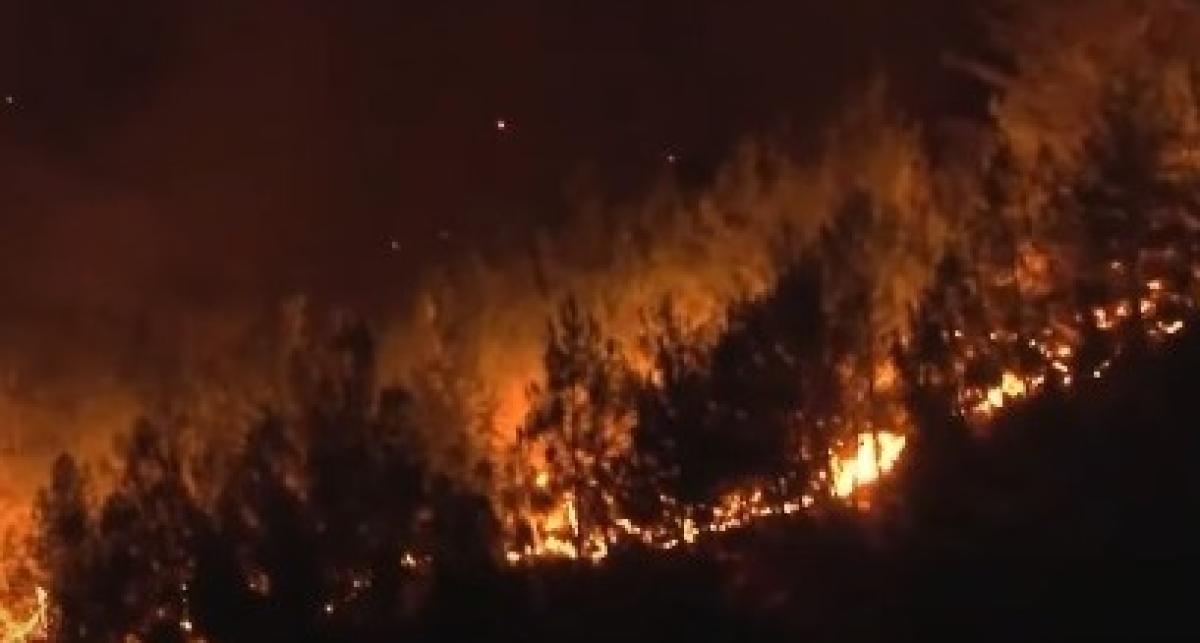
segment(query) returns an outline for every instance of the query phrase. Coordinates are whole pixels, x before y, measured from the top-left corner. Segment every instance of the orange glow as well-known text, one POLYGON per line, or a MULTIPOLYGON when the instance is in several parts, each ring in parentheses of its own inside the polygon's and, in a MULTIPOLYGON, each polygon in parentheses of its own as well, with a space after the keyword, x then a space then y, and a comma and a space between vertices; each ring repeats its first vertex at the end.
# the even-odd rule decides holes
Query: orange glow
MULTIPOLYGON (((813 508, 817 503, 817 496, 808 492, 784 499, 771 499, 762 487, 749 487, 725 493, 703 521, 698 519, 699 507, 675 507, 678 513, 668 512, 659 524, 643 526, 623 517, 615 518, 613 531, 580 534, 572 496, 567 492, 552 510, 522 518, 533 530, 534 542, 521 549, 506 547, 505 558, 509 564, 526 564, 542 559, 585 560, 594 564, 604 561, 612 544, 626 539, 653 548, 669 550, 699 542, 704 536, 739 529, 763 518, 790 515, 813 508), (582 556, 577 543, 583 546, 582 556)), ((829 467, 832 474, 832 483, 825 492, 833 499, 848 500, 876 483, 895 468, 906 445, 906 436, 888 431, 861 433, 850 457, 844 459, 835 452, 830 453, 829 467)), ((548 475, 536 474, 535 483, 541 488, 548 487, 548 475)))
POLYGON ((981 417, 986 417, 1005 407, 1008 403, 1025 397, 1036 389, 1035 383, 1040 385, 1040 380, 1027 381, 1011 371, 1005 371, 1002 375, 1000 382, 982 392, 979 399, 971 409, 974 414, 981 417))
POLYGON ((906 442, 905 436, 888 432, 868 432, 858 435, 857 446, 852 456, 844 460, 835 453, 831 455, 831 469, 833 478, 832 491, 835 496, 847 499, 857 491, 875 483, 885 474, 892 470, 903 452, 906 442))
MULTIPOLYGON (((553 508, 540 514, 516 517, 533 528, 533 544, 506 552, 506 559, 513 564, 532 562, 542 558, 564 558, 601 562, 613 544, 626 539, 654 548, 673 549, 698 543, 707 535, 741 528, 766 517, 788 515, 816 507, 822 498, 851 502, 864 509, 871 505, 863 493, 896 467, 908 441, 901 431, 857 431, 852 440, 830 452, 827 471, 819 472, 811 488, 780 494, 778 489, 768 486, 749 486, 727 492, 710 508, 675 505, 664 499, 665 513, 651 525, 640 524, 616 515, 607 531, 580 534, 574 501, 568 493, 559 498, 553 508)), ((1074 361, 1079 353, 1077 332, 1060 324, 1021 334, 1007 330, 990 330, 982 334, 998 348, 1018 344, 1035 352, 1041 363, 1006 367, 992 385, 962 389, 959 394, 962 411, 974 420, 983 421, 1040 391, 1050 380, 1069 388, 1081 378, 1074 361)), ((1152 298, 1134 300, 1143 314, 1144 330, 1155 341, 1182 332, 1186 322, 1177 318, 1155 319, 1164 308, 1159 302, 1172 300, 1163 282, 1150 281, 1144 286, 1152 298)), ((1091 311, 1097 329, 1115 332, 1119 322, 1131 318, 1131 300, 1119 300, 1091 311)), ((870 376, 876 395, 905 388, 896 365, 886 362, 872 369, 870 376)), ((968 342, 962 346, 956 364, 967 364, 970 360, 996 358, 991 349, 968 342)), ((1081 373, 1084 379, 1101 379, 1112 366, 1114 355, 1081 373)), ((531 479, 533 487, 545 493, 554 487, 549 471, 537 470, 531 479)), ((518 418, 529 404, 525 397, 509 396, 508 419, 518 418)), ((634 360, 639 375, 653 381, 653 364, 642 355, 634 360)), ((948 332, 957 339, 967 338, 963 329, 948 332)), ((867 403, 860 395, 852 404, 867 403)), ((1075 324, 1084 319, 1077 314, 1075 324)))
POLYGON ((28 608, 24 616, 14 613, 12 606, 0 606, 0 643, 25 643, 35 641, 45 641, 48 635, 48 594, 41 586, 34 588, 33 606, 28 608))

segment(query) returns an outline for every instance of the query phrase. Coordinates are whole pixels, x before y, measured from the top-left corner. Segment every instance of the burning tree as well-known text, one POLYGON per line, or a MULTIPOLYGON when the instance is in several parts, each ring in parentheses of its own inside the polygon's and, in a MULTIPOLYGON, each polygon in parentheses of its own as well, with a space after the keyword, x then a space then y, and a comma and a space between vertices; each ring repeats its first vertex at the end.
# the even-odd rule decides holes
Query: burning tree
POLYGON ((489 505, 473 491, 441 481, 429 470, 406 394, 376 385, 371 334, 361 325, 339 323, 332 340, 317 354, 306 354, 296 366, 294 404, 265 412, 232 453, 190 452, 171 425, 142 422, 133 430, 120 453, 120 477, 95 510, 87 500, 86 479, 70 458, 61 459, 39 503, 39 553, 56 606, 55 640, 120 640, 125 636, 175 641, 200 633, 228 641, 270 636, 298 640, 320 633, 353 632, 360 628, 400 628, 412 619, 443 569, 487 567, 495 553, 489 505))
POLYGON ((770 294, 733 304, 713 338, 687 330, 668 304, 662 308, 647 337, 648 351, 654 358, 651 374, 639 388, 637 421, 634 431, 635 449, 648 474, 658 480, 657 489, 673 501, 714 506, 723 492, 756 481, 790 478, 793 488, 804 489, 810 473, 823 468, 828 437, 811 418, 820 417, 830 384, 821 365, 824 334, 818 307, 819 289, 810 264, 803 264, 788 272, 770 294))
POLYGON ((73 628, 77 639, 82 637, 77 628, 63 627, 65 623, 84 624, 91 620, 101 622, 96 605, 91 602, 88 568, 94 555, 93 527, 87 499, 87 483, 85 475, 76 461, 64 454, 54 462, 49 486, 41 492, 36 502, 36 513, 39 530, 36 541, 38 546, 37 556, 51 586, 64 592, 55 597, 57 607, 55 639, 68 640, 73 628))
POLYGON ((1086 263, 1083 271, 1093 277, 1082 284, 1091 295, 1090 322, 1122 331, 1126 344, 1162 334, 1158 322, 1179 319, 1189 311, 1200 225, 1195 197, 1197 184, 1196 175, 1180 152, 1196 145, 1195 111, 1200 107, 1190 89, 1191 74, 1183 75, 1184 87, 1169 91, 1171 77, 1142 70, 1115 85, 1103 111, 1103 126, 1089 143, 1087 162, 1073 186, 1074 206, 1083 234, 1086 263))
POLYGON ((179 441, 174 433, 144 421, 130 435, 121 454, 123 466, 115 487, 93 516, 86 503, 86 479, 72 460, 65 457, 57 461, 51 486, 39 496, 40 553, 56 603, 53 637, 57 640, 116 640, 128 633, 155 638, 178 636, 191 626, 185 589, 194 572, 193 546, 195 537, 206 528, 206 517, 198 507, 185 479, 179 441))
POLYGON ((605 339, 595 318, 587 314, 574 299, 568 299, 550 325, 544 359, 546 383, 530 390, 532 405, 525 424, 521 427, 518 447, 525 455, 525 462, 534 466, 525 483, 536 510, 557 514, 552 523, 534 527, 538 530, 567 533, 565 543, 561 534, 534 534, 542 542, 570 549, 572 557, 603 556, 605 538, 615 518, 615 492, 623 484, 630 418, 628 376, 629 370, 615 342, 605 339))
POLYGON ((341 328, 311 381, 312 392, 301 407, 266 417, 251 433, 226 478, 218 504, 219 534, 236 564, 230 569, 246 602, 239 610, 259 615, 275 627, 293 628, 298 636, 307 631, 349 631, 385 623, 397 627, 415 614, 431 584, 431 563, 465 556, 486 564, 491 538, 482 528, 467 529, 449 513, 458 510, 458 497, 430 471, 420 430, 414 425, 410 399, 404 392, 376 385, 373 342, 365 326, 349 325, 341 328), (470 552, 451 546, 465 537, 473 539, 470 552), (457 526, 459 540, 447 538, 446 520, 457 526))

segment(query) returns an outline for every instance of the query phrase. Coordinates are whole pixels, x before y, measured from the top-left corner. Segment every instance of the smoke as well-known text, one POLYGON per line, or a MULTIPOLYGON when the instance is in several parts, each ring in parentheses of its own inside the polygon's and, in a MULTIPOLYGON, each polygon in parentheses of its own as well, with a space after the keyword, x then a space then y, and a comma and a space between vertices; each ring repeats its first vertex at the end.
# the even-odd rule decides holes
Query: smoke
MULTIPOLYGON (((669 297, 688 325, 703 329, 720 323, 731 302, 764 294, 788 265, 802 257, 822 257, 830 235, 845 234, 840 222, 863 203, 870 210, 865 228, 849 228, 857 264, 831 268, 859 270, 868 290, 865 311, 838 309, 836 300, 825 303, 830 314, 871 315, 871 340, 883 351, 905 336, 944 256, 968 244, 974 219, 993 215, 980 211, 984 177, 1002 150, 1016 165, 1013 174, 1026 178, 1076 175, 1088 145, 1100 132, 1106 101, 1112 100, 1116 79, 1160 78, 1165 63, 1193 60, 1197 13, 1181 5, 1112 1, 1083 6, 1069 4, 1030 5, 994 18, 992 60, 1002 51, 1000 68, 978 63, 947 67, 946 81, 970 87, 983 82, 991 99, 988 111, 924 114, 903 100, 906 92, 876 76, 849 93, 839 114, 821 128, 817 150, 799 154, 764 137, 744 145, 722 167, 709 187, 697 192, 666 182, 642 198, 619 204, 585 200, 569 223, 497 258, 476 258, 423 282, 410 313, 389 326, 384 338, 384 369, 400 382, 418 380, 439 363, 477 387, 475 402, 493 410, 471 433, 494 440, 478 446, 485 452, 512 437, 527 408, 526 390, 539 376, 547 322, 566 298, 575 298, 636 361, 639 337, 647 330, 646 315, 669 297)), ((1029 217, 1044 209, 1052 183, 1009 185, 1007 196, 1029 217)))
POLYGON ((185 405, 174 399, 241 397, 251 406, 277 393, 279 301, 306 292, 317 310, 344 305, 371 316, 382 334, 387 378, 412 382, 432 362, 502 402, 500 426, 515 424, 529 374, 536 371, 546 316, 567 293, 577 295, 626 341, 632 341, 642 311, 670 293, 697 324, 710 319, 730 298, 764 288, 774 273, 781 229, 796 243, 815 233, 836 178, 807 170, 770 145, 749 145, 726 159, 730 143, 788 113, 802 132, 812 131, 882 53, 922 71, 948 40, 959 36, 959 3, 930 1, 905 10, 870 2, 772 8, 750 19, 719 4, 669 6, 645 12, 549 9, 534 2, 464 19, 454 8, 333 8, 321 2, 119 2, 9 3, 0 8, 0 95, 15 98, 0 105, 0 429, 6 454, 3 485, 30 487, 45 460, 64 448, 99 456, 138 413, 185 405), (563 185, 582 162, 595 168, 597 194, 563 206, 563 185), (498 114, 515 120, 515 137, 497 142, 489 125, 498 114), (645 187, 663 171, 666 150, 682 157, 671 179, 645 187), (931 27, 921 16, 936 15, 954 27, 931 27))
POLYGON ((819 151, 801 159, 767 143, 748 143, 725 165, 710 188, 691 193, 668 181, 644 198, 622 204, 584 203, 568 225, 533 239, 526 248, 490 260, 479 258, 449 270, 423 284, 411 312, 388 327, 382 349, 384 369, 400 383, 417 381, 444 367, 474 386, 474 398, 465 402, 492 409, 478 425, 468 428, 481 452, 489 453, 506 444, 525 417, 528 388, 541 377, 548 322, 569 297, 581 304, 631 359, 645 361, 639 341, 649 331, 652 314, 668 299, 685 324, 701 334, 717 331, 731 303, 765 294, 792 262, 815 253, 841 211, 863 197, 881 212, 879 224, 896 231, 868 262, 875 290, 871 297, 880 334, 901 334, 949 240, 948 224, 932 193, 935 180, 925 158, 919 129, 899 115, 883 81, 868 83, 848 110, 826 129, 819 151))
MULTIPOLYGON (((0 127, 0 199, 0 434, 6 435, 4 484, 25 498, 49 456, 65 448, 96 456, 142 412, 187 415, 191 423, 229 432, 259 405, 278 399, 294 314, 277 305, 293 292, 311 293, 316 311, 344 304, 368 314, 380 336, 382 378, 484 410, 466 429, 475 450, 486 454, 522 420, 528 387, 539 375, 547 320, 566 296, 576 297, 625 348, 635 348, 647 313, 668 297, 696 328, 717 324, 730 301, 763 293, 790 259, 815 252, 846 204, 864 196, 892 232, 873 252, 871 305, 879 311, 881 333, 899 334, 970 203, 977 164, 985 148, 1003 143, 1035 159, 1043 148, 1077 152, 1095 108, 1095 87, 1112 68, 1139 59, 1137 22, 1115 1, 1096 11, 1107 18, 1078 21, 1070 11, 1039 21, 1054 38, 1026 26, 1011 65, 971 70, 996 84, 981 93, 978 82, 933 63, 965 30, 926 40, 917 75, 887 69, 890 85, 867 73, 888 36, 886 19, 865 20, 861 55, 842 54, 838 79, 821 78, 817 62, 754 61, 792 90, 759 98, 760 103, 800 94, 811 118, 748 140, 725 157, 726 143, 704 143, 722 156, 712 177, 697 188, 694 177, 661 165, 662 140, 639 140, 641 174, 662 178, 632 198, 605 185, 574 200, 564 218, 524 208, 558 203, 562 174, 545 170, 579 150, 524 164, 540 195, 485 181, 466 189, 451 180, 474 172, 476 158, 499 168, 507 160, 481 132, 448 142, 424 140, 418 130, 450 131, 486 123, 507 103, 486 92, 489 105, 453 108, 453 122, 432 112, 472 101, 466 88, 434 95, 425 107, 412 74, 391 81, 409 91, 383 101, 413 123, 381 122, 377 105, 341 107, 342 92, 365 89, 347 71, 367 50, 345 53, 339 19, 307 4, 278 2, 243 15, 235 8, 158 10, 155 19, 136 23, 158 47, 105 64, 104 38, 64 47, 44 70, 78 78, 80 60, 124 90, 111 95, 95 86, 55 88, 52 73, 22 79, 14 127, 0 127), (404 163, 379 149, 423 141, 404 163), (977 94, 996 98, 990 122, 980 111, 977 94), (426 163, 455 171, 434 180, 420 169, 426 163), (507 227, 503 241, 486 240, 507 227)), ((517 120, 517 134, 569 138, 575 128, 517 120)), ((731 141, 745 133, 745 111, 719 127, 731 141)), ((602 158, 595 140, 630 133, 615 127, 589 135, 584 148, 602 158)), ((844 20, 851 25, 869 3, 858 3, 844 20)), ((103 22, 119 36, 120 10, 103 22)))

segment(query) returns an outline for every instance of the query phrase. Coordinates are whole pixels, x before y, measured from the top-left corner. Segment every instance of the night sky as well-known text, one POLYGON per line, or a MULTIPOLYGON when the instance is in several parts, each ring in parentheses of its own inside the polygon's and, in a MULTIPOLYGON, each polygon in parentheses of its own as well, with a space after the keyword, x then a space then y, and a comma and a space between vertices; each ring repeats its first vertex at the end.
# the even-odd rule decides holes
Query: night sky
POLYGON ((957 0, 869 0, 750 3, 712 0, 444 2, 289 0, 2 0, 0 8, 0 296, 7 323, 44 312, 79 309, 134 310, 170 305, 217 307, 304 291, 369 307, 398 298, 423 267, 501 238, 518 239, 534 227, 553 226, 569 214, 569 194, 591 191, 631 199, 666 172, 698 187, 738 140, 790 125, 795 132, 816 131, 844 91, 876 67, 888 68, 919 103, 937 95, 938 57, 964 35, 965 3, 957 0))

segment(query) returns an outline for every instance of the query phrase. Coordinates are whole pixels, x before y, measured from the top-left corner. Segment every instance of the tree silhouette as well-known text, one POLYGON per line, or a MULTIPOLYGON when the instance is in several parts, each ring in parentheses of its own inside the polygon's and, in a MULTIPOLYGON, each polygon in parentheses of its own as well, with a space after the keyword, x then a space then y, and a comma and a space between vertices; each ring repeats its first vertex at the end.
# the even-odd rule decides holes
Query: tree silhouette
POLYGON ((176 434, 144 420, 133 429, 120 453, 122 468, 114 490, 107 496, 93 519, 87 509, 85 479, 70 457, 59 458, 50 487, 40 495, 38 503, 41 556, 59 607, 54 629, 61 640, 121 640, 127 633, 162 640, 173 640, 183 636, 189 616, 187 585, 194 573, 192 547, 196 534, 205 527, 206 517, 195 503, 184 477, 183 459, 176 434))
POLYGON ((548 484, 541 490, 553 498, 567 498, 574 517, 570 528, 576 551, 582 555, 589 550, 588 539, 608 528, 614 517, 610 493, 621 485, 622 461, 630 416, 627 376, 628 370, 616 344, 602 336, 598 322, 573 299, 569 299, 562 306, 556 318, 550 322, 544 359, 546 382, 531 391, 532 407, 522 431, 523 439, 533 441, 542 449, 549 476, 548 484))
POLYGON ((722 492, 740 482, 791 477, 803 483, 813 466, 822 467, 829 440, 814 419, 821 416, 831 383, 823 363, 824 329, 821 325, 818 285, 811 265, 800 265, 786 273, 774 291, 758 298, 741 301, 730 309, 714 340, 687 331, 668 303, 661 308, 648 336, 648 351, 654 358, 653 376, 639 386, 637 423, 634 429, 634 445, 643 468, 641 478, 654 478, 657 491, 684 503, 712 504, 722 492))
POLYGON ((94 623, 93 627, 103 627, 105 620, 103 607, 93 602, 96 578, 92 570, 96 553, 94 527, 87 505, 87 481, 83 471, 74 459, 64 454, 54 461, 49 485, 39 493, 35 505, 35 515, 38 526, 36 555, 50 587, 55 588, 56 613, 51 634, 55 640, 79 640, 87 637, 87 623, 94 623))

